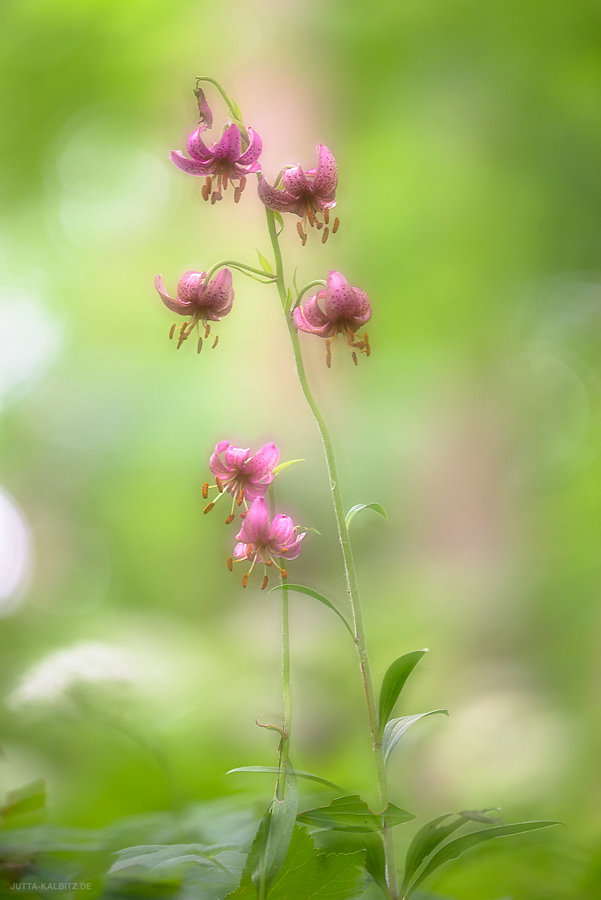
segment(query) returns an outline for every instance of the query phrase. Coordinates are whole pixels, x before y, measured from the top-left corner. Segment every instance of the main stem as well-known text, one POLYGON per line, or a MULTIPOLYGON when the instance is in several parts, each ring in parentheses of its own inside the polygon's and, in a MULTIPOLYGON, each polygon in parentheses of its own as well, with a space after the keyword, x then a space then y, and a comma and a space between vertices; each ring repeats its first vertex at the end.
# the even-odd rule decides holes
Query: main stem
MULTIPOLYGON (((325 454, 334 509, 344 564, 347 586, 353 617, 354 636, 365 693, 377 772, 380 800, 383 811, 388 805, 388 792, 374 689, 365 633, 356 572, 348 530, 346 524, 332 443, 326 423, 308 383, 298 336, 288 309, 288 295, 285 283, 281 251, 275 225, 273 213, 267 209, 267 223, 274 254, 278 290, 284 311, 295 360, 298 378, 306 400, 313 414, 320 432, 325 454)), ((396 900, 398 892, 393 834, 384 819, 383 834, 386 863, 386 879, 391 898, 396 900)))

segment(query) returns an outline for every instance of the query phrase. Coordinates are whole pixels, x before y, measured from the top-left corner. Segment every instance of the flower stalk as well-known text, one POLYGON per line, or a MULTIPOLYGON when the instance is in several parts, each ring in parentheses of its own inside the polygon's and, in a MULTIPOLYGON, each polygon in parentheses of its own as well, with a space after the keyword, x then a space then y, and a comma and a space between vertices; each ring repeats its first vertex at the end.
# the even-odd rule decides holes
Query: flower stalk
MULTIPOLYGON (((348 592, 352 611, 354 637, 365 694, 377 774, 380 801, 383 811, 388 805, 388 789, 378 719, 377 707, 361 607, 358 582, 349 534, 346 524, 333 446, 326 422, 312 392, 306 375, 300 344, 294 323, 288 312, 288 293, 285 281, 281 251, 273 212, 267 207, 266 212, 268 229, 274 256, 277 287, 284 310, 300 386, 317 424, 323 444, 329 479, 329 483, 343 559, 348 592)), ((393 834, 383 820, 383 834, 386 862, 386 880, 392 900, 398 898, 398 889, 393 834)))

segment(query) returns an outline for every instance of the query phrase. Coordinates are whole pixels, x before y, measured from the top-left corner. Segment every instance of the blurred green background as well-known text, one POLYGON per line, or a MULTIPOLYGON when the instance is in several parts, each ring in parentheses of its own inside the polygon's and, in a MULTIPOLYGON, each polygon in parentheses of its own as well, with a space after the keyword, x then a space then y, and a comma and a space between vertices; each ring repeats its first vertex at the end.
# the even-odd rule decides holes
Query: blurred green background
MULTIPOLYGON (((220 438, 255 448, 273 438, 286 458, 307 459, 278 476, 281 509, 316 528, 290 575, 344 605, 345 590, 318 436, 297 384, 275 289, 237 277, 234 311, 219 327, 219 348, 201 354, 168 343, 169 316, 152 287, 159 271, 173 293, 179 274, 229 257, 255 264, 255 247, 269 255, 262 208, 250 184, 241 203, 202 204, 199 181, 178 172, 168 159, 195 125, 194 77, 208 73, 224 82, 264 141, 263 167, 270 182, 283 164, 313 164, 317 142, 330 146, 339 160, 339 233, 324 246, 314 240, 302 249, 289 219, 283 241, 289 268, 299 265, 299 284, 338 268, 373 300, 372 357, 355 367, 340 347, 328 372, 319 340, 303 336, 310 378, 332 425, 347 504, 376 501, 387 506, 388 522, 366 513, 355 522, 355 546, 376 679, 401 652, 430 648, 406 694, 406 714, 444 705, 452 715, 418 725, 390 766, 393 800, 425 818, 448 810, 502 805, 506 819, 554 818, 568 827, 476 853, 432 882, 441 895, 478 900, 601 897, 599 722, 601 446, 601 224, 601 13, 598 2, 431 0, 364 4, 356 0, 227 0, 217 6, 201 0, 3 0, 0 39, 3 72, 0 240, 0 574, 2 721, 0 780, 4 792, 39 777, 47 780, 50 823, 98 828, 121 817, 235 795, 242 809, 268 803, 271 781, 224 773, 236 765, 275 763, 275 737, 254 724, 281 717, 278 596, 247 589, 225 567, 233 536, 220 515, 202 516, 200 490, 213 446, 220 438)), ((295 764, 374 797, 366 718, 353 648, 334 616, 304 596, 292 603, 295 764)), ((226 112, 209 91, 218 128, 226 112)))

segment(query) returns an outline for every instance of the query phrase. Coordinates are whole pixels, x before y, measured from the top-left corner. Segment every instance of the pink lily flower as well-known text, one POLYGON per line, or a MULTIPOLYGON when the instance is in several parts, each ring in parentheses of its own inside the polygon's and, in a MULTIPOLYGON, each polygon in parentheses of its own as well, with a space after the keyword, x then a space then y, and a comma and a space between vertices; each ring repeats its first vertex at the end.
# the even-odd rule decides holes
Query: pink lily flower
POLYGON ((233 556, 228 559, 228 569, 232 570, 233 560, 240 561, 246 559, 252 562, 249 571, 243 576, 242 583, 243 587, 247 586, 248 578, 257 562, 262 563, 264 571, 261 589, 266 588, 268 581, 267 568, 275 564, 284 579, 288 576, 286 570, 281 568, 274 557, 279 557, 290 560, 296 559, 301 551, 301 545, 306 533, 297 533, 299 529, 288 515, 277 514, 270 523, 268 506, 264 497, 258 497, 252 504, 238 534, 233 556))
POLYGON ((263 497, 274 478, 274 469, 279 460, 279 450, 273 442, 266 444, 252 455, 250 449, 236 448, 226 439, 217 444, 209 462, 210 469, 215 477, 216 485, 210 485, 205 481, 202 490, 203 498, 207 500, 209 488, 216 488, 220 494, 204 508, 204 514, 211 510, 221 495, 228 492, 232 497, 231 510, 225 521, 228 525, 234 518, 234 508, 243 504, 248 510, 248 501, 252 502, 258 498, 263 497))
MULTIPOLYGON (((325 226, 322 238, 322 244, 327 241, 329 234, 330 211, 336 204, 335 194, 337 186, 337 165, 334 156, 324 144, 317 145, 318 161, 317 167, 309 170, 303 170, 300 165, 283 168, 282 173, 283 190, 270 185, 263 177, 259 179, 258 189, 259 197, 268 208, 280 212, 291 212, 301 217, 301 222, 297 222, 297 230, 304 246, 307 240, 306 223, 320 230, 325 226), (323 212, 323 222, 318 218, 323 212)), ((339 219, 335 218, 331 232, 335 234, 339 226, 339 219)))
MULTIPOLYGON (((172 297, 166 292, 162 274, 155 277, 155 286, 165 306, 176 314, 191 318, 180 326, 177 346, 178 350, 196 327, 199 334, 198 345, 198 352, 202 350, 203 339, 200 335, 200 322, 204 327, 204 337, 208 339, 211 329, 210 322, 217 322, 232 310, 234 295, 231 270, 223 268, 207 283, 207 272, 186 271, 180 278, 177 287, 177 298, 172 297)), ((177 326, 172 324, 169 335, 172 340, 177 326)), ((212 346, 216 347, 218 340, 217 335, 212 346)))
POLYGON ((352 353, 353 362, 357 365, 356 350, 370 356, 369 338, 366 331, 361 339, 356 340, 356 331, 371 318, 372 311, 368 295, 359 288, 352 287, 340 272, 331 269, 328 275, 326 287, 307 299, 293 311, 293 320, 298 330, 325 338, 326 344, 326 360, 329 368, 331 364, 331 343, 341 333, 346 336, 349 347, 353 348, 352 353))
POLYGON ((202 193, 203 199, 208 200, 210 195, 212 204, 222 199, 222 190, 226 189, 228 181, 239 182, 234 191, 234 200, 238 202, 246 184, 246 175, 260 171, 259 157, 262 150, 262 142, 260 137, 252 128, 248 128, 248 141, 246 147, 242 153, 242 136, 239 126, 233 122, 227 127, 219 140, 207 148, 201 138, 204 122, 200 127, 190 134, 187 141, 188 158, 179 151, 171 151, 171 159, 178 168, 189 174, 205 177, 202 193), (216 187, 213 191, 213 179, 216 179, 216 187))

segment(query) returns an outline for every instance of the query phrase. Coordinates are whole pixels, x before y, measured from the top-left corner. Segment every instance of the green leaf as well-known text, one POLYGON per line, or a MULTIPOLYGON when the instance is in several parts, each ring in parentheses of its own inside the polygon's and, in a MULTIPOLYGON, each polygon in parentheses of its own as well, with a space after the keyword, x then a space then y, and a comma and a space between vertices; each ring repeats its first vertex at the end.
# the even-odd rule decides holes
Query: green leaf
POLYGON ((268 259, 255 247, 261 268, 269 275, 273 275, 274 273, 272 266, 268 259))
POLYGON ((347 529, 349 529, 351 523, 357 513, 365 509, 370 509, 376 512, 384 518, 387 519, 387 513, 381 504, 377 503, 369 503, 367 504, 358 504, 352 507, 346 514, 345 521, 347 529))
POLYGON ((437 709, 422 714, 418 714, 391 719, 386 723, 383 734, 382 749, 385 763, 387 762, 392 751, 405 733, 414 723, 425 717, 436 714, 440 714, 449 715, 447 709, 437 709))
POLYGON ((381 688, 379 702, 379 728, 382 735, 386 723, 410 674, 427 651, 425 649, 408 653, 395 660, 388 669, 384 677, 381 688))
POLYGON ((286 770, 285 782, 286 786, 286 796, 282 799, 274 798, 270 808, 270 814, 263 852, 260 853, 258 862, 250 878, 260 894, 262 885, 266 893, 281 868, 287 856, 296 820, 298 808, 298 793, 295 778, 286 770))
MULTIPOLYGON (((241 773, 250 772, 255 773, 272 774, 280 772, 278 766, 245 766, 243 767, 236 767, 225 774, 241 773)), ((344 790, 342 787, 333 782, 319 776, 303 771, 299 771, 295 769, 294 776, 319 783, 338 791, 344 790)))
POLYGON ((411 879, 425 859, 454 831, 466 824, 464 819, 455 817, 454 813, 446 813, 426 823, 415 835, 407 851, 405 862, 405 874, 402 889, 403 894, 411 879), (450 816, 454 817, 452 822, 442 825, 450 816))
POLYGON ((387 826, 392 827, 415 818, 413 814, 391 804, 381 814, 374 814, 367 805, 358 795, 349 795, 332 801, 329 806, 312 809, 298 815, 298 820, 317 828, 356 832, 378 832, 382 830, 382 819, 385 814, 387 826))
MULTIPOLYGON (((322 853, 316 850, 311 839, 304 828, 296 826, 292 838, 287 858, 280 872, 269 891, 269 900, 347 900, 360 894, 363 886, 365 874, 361 867, 363 854, 359 853, 322 853)), ((240 887, 233 893, 227 896, 227 900, 257 900, 257 892, 251 881, 243 875, 240 887)))
POLYGON ((270 593, 276 590, 281 590, 283 586, 292 591, 310 596, 322 603, 332 610, 342 621, 353 639, 354 641, 354 634, 352 629, 347 620, 331 601, 330 601, 325 597, 312 589, 301 585, 293 584, 288 584, 286 585, 277 585, 270 590, 270 593))
POLYGON ((7 820, 27 814, 40 811, 44 809, 46 801, 46 791, 44 779, 38 779, 8 793, 6 797, 6 802, 0 809, 0 818, 7 820))
MULTIPOLYGON (((284 228, 284 220, 281 214, 277 211, 273 211, 272 214, 275 221, 280 227, 280 229, 277 233, 277 237, 281 234, 284 228)), ((273 186, 277 186, 277 179, 275 185, 273 186)))
POLYGON ((306 461, 304 458, 297 458, 299 459, 294 459, 283 462, 276 466, 273 470, 274 475, 283 470, 297 463, 300 463, 306 461))
POLYGON ((444 845, 430 860, 417 878, 403 896, 408 898, 422 882, 438 868, 447 862, 458 857, 467 851, 480 844, 490 840, 523 833, 560 824, 553 821, 534 821, 495 826, 467 834, 453 840, 444 845))

